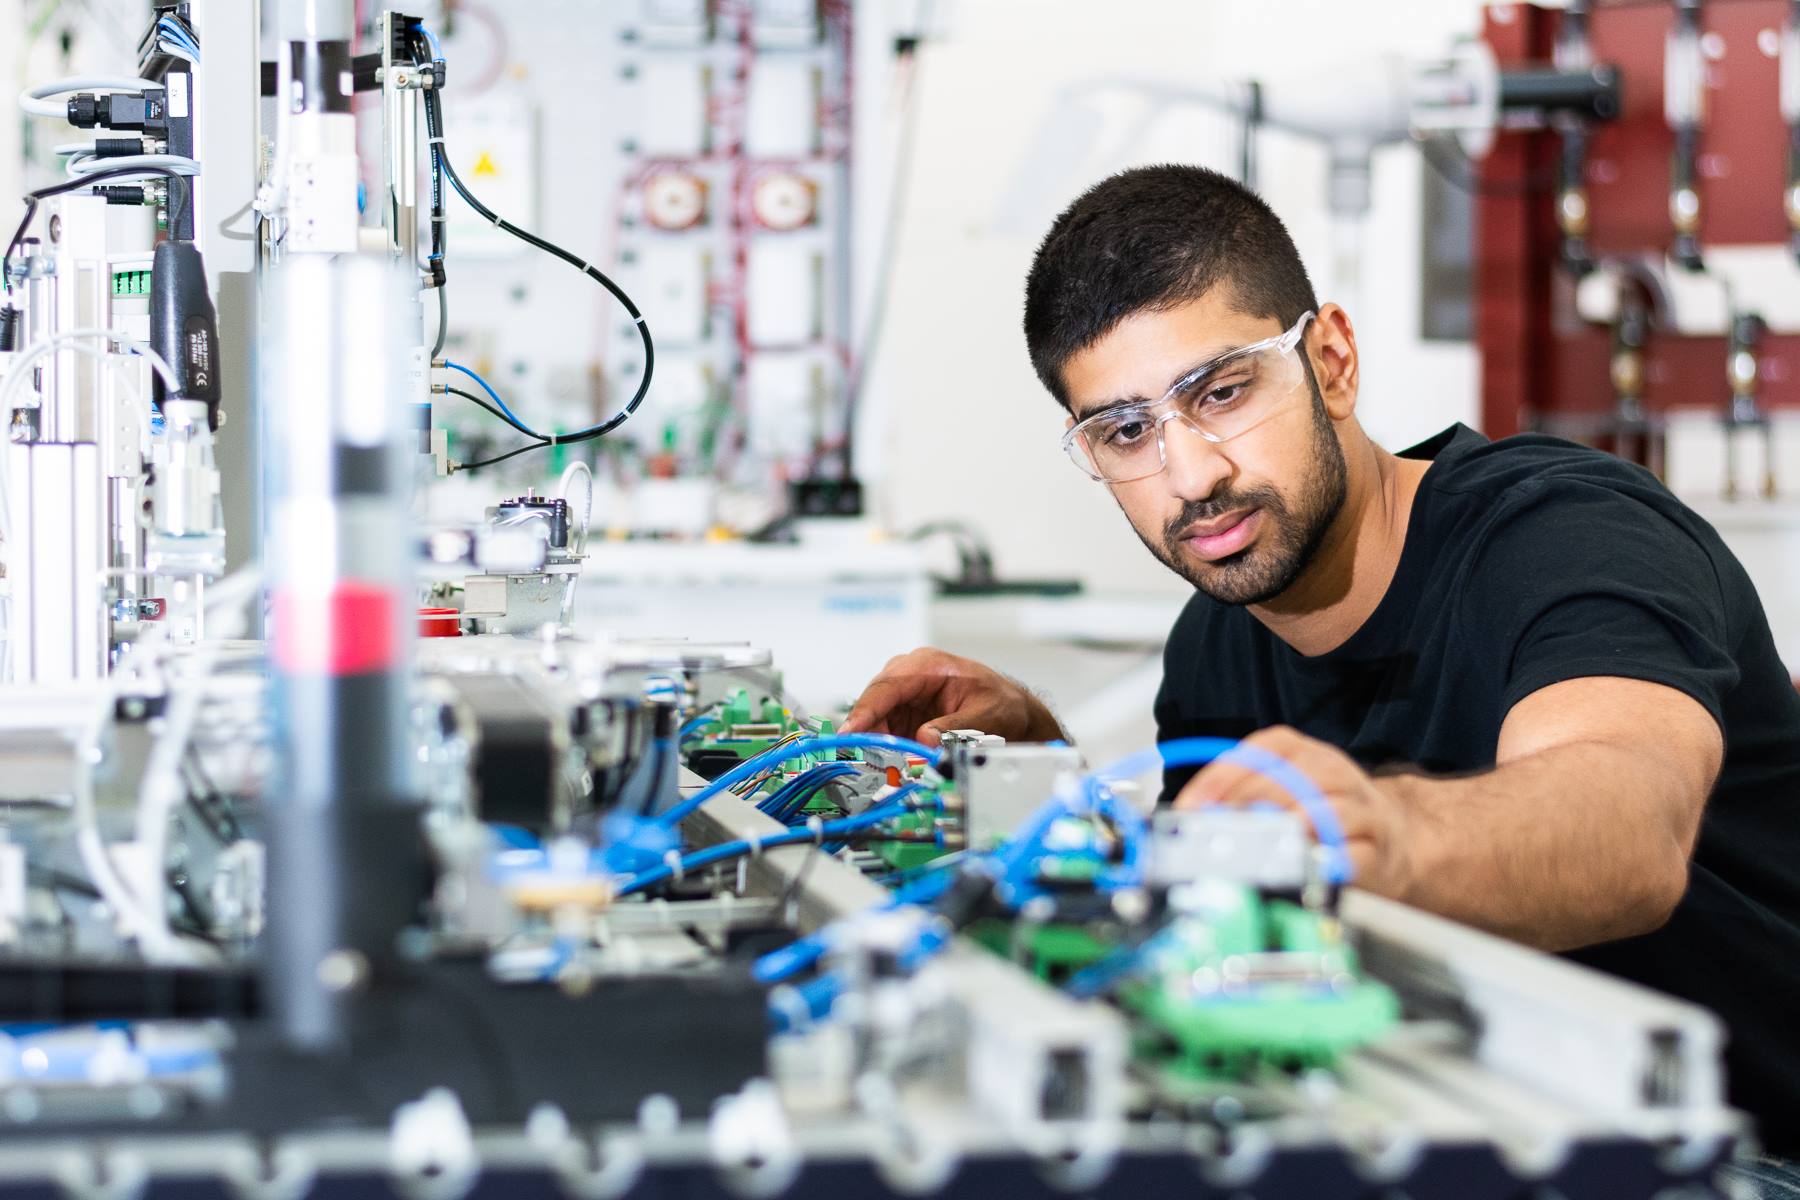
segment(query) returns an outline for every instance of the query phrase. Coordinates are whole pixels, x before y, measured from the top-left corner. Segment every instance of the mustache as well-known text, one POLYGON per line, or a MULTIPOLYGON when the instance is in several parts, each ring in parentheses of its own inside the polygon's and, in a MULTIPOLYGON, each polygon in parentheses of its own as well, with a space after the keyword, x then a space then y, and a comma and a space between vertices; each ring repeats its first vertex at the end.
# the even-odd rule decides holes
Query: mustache
POLYGON ((1272 487, 1265 485, 1241 491, 1229 491, 1202 501, 1186 501, 1179 512, 1165 526, 1165 542, 1171 546, 1177 545, 1183 531, 1195 523, 1214 519, 1231 512, 1252 508, 1264 508, 1277 518, 1285 513, 1285 506, 1279 493, 1272 487))

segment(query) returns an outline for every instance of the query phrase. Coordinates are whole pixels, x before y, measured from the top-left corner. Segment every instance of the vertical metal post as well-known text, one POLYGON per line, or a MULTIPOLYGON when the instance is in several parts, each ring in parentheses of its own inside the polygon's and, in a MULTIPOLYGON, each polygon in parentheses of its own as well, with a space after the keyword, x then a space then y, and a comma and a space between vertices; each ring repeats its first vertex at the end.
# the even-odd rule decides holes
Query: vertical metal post
POLYGON ((385 212, 389 253, 405 264, 418 262, 418 91, 410 79, 410 60, 400 61, 394 57, 396 24, 403 19, 393 11, 381 12, 378 24, 381 38, 385 212))
POLYGON ((15 581, 8 635, 12 641, 13 679, 18 682, 59 683, 100 678, 106 658, 105 616, 101 602, 101 578, 105 552, 103 494, 99 450, 93 443, 37 443, 6 446, 12 543, 8 551, 15 581))
POLYGON ((227 572, 258 559, 261 547, 261 471, 257 451, 257 416, 254 401, 258 218, 251 206, 261 178, 259 5, 240 0, 195 0, 189 11, 204 53, 194 72, 194 140, 196 157, 206 165, 194 188, 195 240, 203 256, 217 312, 222 422, 215 435, 215 459, 220 475, 227 572))
POLYGON ((404 411, 402 333, 413 273, 385 257, 295 255, 273 274, 263 344, 264 458, 270 472, 268 570, 273 599, 270 624, 278 755, 277 784, 270 790, 268 926, 264 964, 275 1022, 290 1046, 318 1052, 342 1044, 346 1003, 393 956, 396 936, 412 919, 428 885, 408 744, 406 692, 413 603, 407 513, 408 452, 414 439, 404 411))

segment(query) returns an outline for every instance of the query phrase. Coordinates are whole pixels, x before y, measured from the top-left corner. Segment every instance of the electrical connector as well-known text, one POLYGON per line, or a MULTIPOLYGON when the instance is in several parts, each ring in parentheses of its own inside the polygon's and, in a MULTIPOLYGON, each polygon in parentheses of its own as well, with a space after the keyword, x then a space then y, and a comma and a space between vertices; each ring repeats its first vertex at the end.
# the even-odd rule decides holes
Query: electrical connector
POLYGON ((67 120, 78 128, 99 128, 166 132, 168 128, 166 92, 157 87, 140 93, 79 94, 70 98, 67 105, 67 120))

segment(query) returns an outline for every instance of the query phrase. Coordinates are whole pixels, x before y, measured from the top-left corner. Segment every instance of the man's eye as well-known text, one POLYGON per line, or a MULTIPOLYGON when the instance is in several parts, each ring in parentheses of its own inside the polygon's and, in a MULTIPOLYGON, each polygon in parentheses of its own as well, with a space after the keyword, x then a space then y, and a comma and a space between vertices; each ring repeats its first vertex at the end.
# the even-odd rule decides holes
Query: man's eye
POLYGON ((1144 439, 1151 431, 1151 423, 1145 418, 1128 418, 1109 425, 1103 432, 1103 443, 1112 448, 1125 448, 1136 444, 1144 439))
POLYGON ((1208 389, 1202 397, 1202 405, 1209 408, 1229 406, 1241 399, 1248 388, 1248 384, 1242 380, 1214 385, 1208 389))

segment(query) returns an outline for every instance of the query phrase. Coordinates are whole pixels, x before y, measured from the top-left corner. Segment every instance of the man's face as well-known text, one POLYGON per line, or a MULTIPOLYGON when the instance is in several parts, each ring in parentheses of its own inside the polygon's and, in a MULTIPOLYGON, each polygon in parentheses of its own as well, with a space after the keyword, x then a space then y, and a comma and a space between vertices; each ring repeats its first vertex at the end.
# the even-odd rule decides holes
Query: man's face
MULTIPOLYGON (((1306 567, 1343 504, 1347 485, 1345 458, 1310 371, 1301 390, 1265 423, 1224 443, 1209 442, 1177 419, 1163 426, 1167 465, 1160 474, 1108 486, 1142 541, 1159 560, 1216 601, 1234 605, 1263 604, 1284 592, 1306 567)), ((1159 399, 1171 384, 1197 365, 1229 350, 1282 333, 1276 320, 1249 316, 1235 310, 1217 287, 1199 299, 1169 310, 1137 312, 1066 363, 1062 372, 1076 420, 1118 399, 1159 399)), ((1296 351, 1305 354, 1305 337, 1296 351)))

